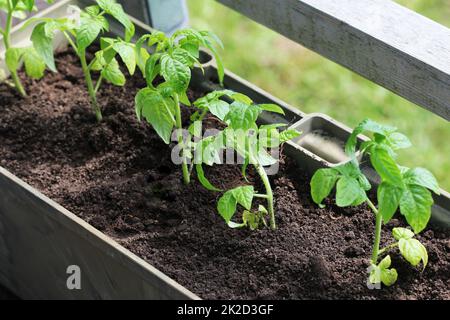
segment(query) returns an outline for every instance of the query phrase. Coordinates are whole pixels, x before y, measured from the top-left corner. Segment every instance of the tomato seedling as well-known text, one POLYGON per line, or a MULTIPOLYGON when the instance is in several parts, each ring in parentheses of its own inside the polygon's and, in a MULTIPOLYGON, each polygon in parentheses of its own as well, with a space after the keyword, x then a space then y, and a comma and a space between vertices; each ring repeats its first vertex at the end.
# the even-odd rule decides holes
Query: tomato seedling
MULTIPOLYGON (((136 51, 138 55, 138 64, 147 82, 147 87, 139 91, 135 99, 136 113, 139 120, 144 117, 152 126, 165 143, 169 144, 174 126, 177 130, 178 142, 181 147, 183 143, 182 123, 180 103, 190 106, 190 102, 187 96, 187 91, 191 78, 191 69, 195 66, 202 67, 199 60, 201 48, 206 48, 212 51, 218 63, 218 72, 220 83, 223 79, 224 72, 220 57, 217 53, 216 45, 222 46, 221 42, 215 35, 208 31, 198 31, 191 29, 183 29, 176 32, 170 37, 159 31, 141 37, 136 44, 136 51), (151 55, 143 48, 145 44, 149 47, 155 47, 151 55), (157 85, 154 80, 160 75, 165 81, 157 85)), ((183 180, 187 185, 190 181, 190 175, 186 155, 182 155, 182 162, 183 180)))
MULTIPOLYGON (((23 61, 26 74, 30 77, 36 79, 43 77, 45 69, 45 63, 39 56, 33 46, 17 48, 12 46, 11 41, 11 33, 13 18, 24 19, 27 17, 27 12, 38 10, 35 6, 34 0, 0 0, 0 10, 6 12, 6 19, 4 28, 0 28, 0 34, 3 38, 3 42, 6 50, 5 57, 6 66, 10 72, 15 88, 19 94, 24 98, 27 94, 18 76, 17 71, 23 61)), ((52 3, 54 0, 47 0, 46 3, 52 3)))
POLYGON ((53 50, 53 41, 55 32, 60 30, 74 50, 80 60, 86 83, 92 107, 99 123, 102 119, 102 113, 96 95, 104 79, 115 85, 121 86, 125 85, 125 77, 121 71, 115 55, 119 55, 127 67, 129 72, 133 75, 136 65, 136 54, 134 45, 130 43, 135 31, 135 27, 123 10, 122 6, 114 0, 96 0, 97 5, 92 5, 82 10, 75 6, 69 7, 74 17, 52 19, 48 18, 34 19, 40 21, 34 29, 31 38, 36 49, 43 59, 50 70, 56 72, 53 50), (111 16, 125 27, 125 35, 124 40, 120 38, 115 39, 107 38, 100 39, 101 50, 97 51, 93 60, 88 64, 86 57, 86 51, 97 39, 102 32, 109 30, 109 23, 105 15, 111 16), (100 78, 94 86, 91 71, 100 71, 100 78))
POLYGON ((375 214, 375 234, 371 262, 371 272, 369 278, 370 283, 377 284, 381 282, 387 286, 394 284, 397 279, 397 270, 390 268, 391 260, 388 255, 378 263, 379 257, 391 249, 398 247, 401 254, 411 265, 416 266, 422 261, 424 269, 428 261, 428 256, 425 247, 413 236, 423 230, 427 225, 431 215, 431 208, 433 200, 430 190, 439 195, 439 186, 433 174, 424 168, 408 168, 400 166, 396 161, 396 150, 407 148, 411 146, 409 139, 394 127, 382 125, 367 118, 356 127, 346 143, 346 152, 351 159, 348 163, 332 168, 319 169, 311 179, 311 195, 313 200, 323 208, 322 202, 336 185, 336 203, 339 207, 356 206, 365 202, 375 214), (356 154, 357 144, 357 136, 364 132, 372 132, 372 138, 361 143, 359 147, 361 154, 367 154, 373 167, 382 181, 377 190, 378 207, 368 198, 366 192, 371 189, 371 185, 360 169, 356 154), (380 239, 382 222, 387 223, 391 220, 398 208, 413 231, 403 228, 393 228, 393 236, 397 241, 380 250, 380 239))
POLYGON ((247 182, 246 171, 249 164, 254 166, 265 188, 265 193, 261 194, 256 192, 252 185, 241 186, 225 192, 219 200, 217 208, 219 213, 230 227, 237 228, 246 226, 253 230, 263 225, 267 225, 266 215, 269 215, 271 229, 276 229, 273 193, 269 179, 264 167, 277 164, 278 160, 271 156, 267 150, 277 148, 283 143, 300 135, 296 130, 286 130, 279 133, 278 128, 287 125, 283 124, 257 125, 257 120, 262 111, 284 114, 283 109, 273 104, 254 104, 250 98, 242 94, 227 90, 212 92, 193 103, 200 110, 192 116, 194 121, 201 121, 208 111, 221 120, 226 124, 226 128, 215 135, 204 138, 195 145, 194 160, 199 181, 209 190, 220 191, 207 180, 203 172, 202 163, 210 166, 223 163, 219 154, 227 149, 233 149, 243 160, 242 173, 247 182), (232 219, 237 210, 237 203, 245 209, 242 216, 242 223, 233 222, 232 219), (260 205, 257 211, 252 211, 253 198, 261 198, 267 201, 267 208, 260 205), (225 96, 232 99, 231 103, 220 98, 225 96))

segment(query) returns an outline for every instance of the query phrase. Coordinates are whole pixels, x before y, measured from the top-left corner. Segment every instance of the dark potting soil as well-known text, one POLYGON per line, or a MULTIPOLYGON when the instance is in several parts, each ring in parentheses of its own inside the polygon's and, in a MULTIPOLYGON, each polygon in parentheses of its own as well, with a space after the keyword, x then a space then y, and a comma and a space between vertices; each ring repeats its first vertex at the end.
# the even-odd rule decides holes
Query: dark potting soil
MULTIPOLYGON (((29 97, 21 99, 6 85, 0 85, 0 164, 45 194, 70 210, 201 297, 211 299, 450 299, 450 230, 429 229, 418 236, 429 251, 429 264, 423 273, 407 264, 396 252, 390 253, 400 278, 395 286, 372 291, 366 287, 367 269, 373 237, 374 217, 365 206, 343 209, 328 200, 326 209, 320 209, 311 201, 309 191, 309 176, 288 158, 282 158, 280 172, 271 178, 275 194, 278 229, 274 231, 266 229, 255 231, 229 229, 216 211, 216 202, 221 194, 207 191, 195 180, 188 186, 183 186, 180 167, 172 164, 170 146, 165 145, 148 125, 137 121, 134 110, 134 94, 146 83, 138 76, 131 77, 123 88, 106 85, 98 92, 105 120, 98 125, 90 109, 81 70, 75 57, 69 52, 59 53, 57 60, 60 73, 49 73, 40 81, 25 80, 29 97)), ((212 183, 223 189, 243 184, 239 168, 234 166, 221 166, 205 170, 212 183)), ((398 216, 383 228, 383 245, 389 241, 392 227, 404 225, 402 217, 398 216)), ((262 192, 261 186, 250 169, 250 177, 262 192)), ((191 91, 189 95, 192 100, 200 94, 191 91)), ((188 111, 184 109, 184 119, 188 119, 188 111)))

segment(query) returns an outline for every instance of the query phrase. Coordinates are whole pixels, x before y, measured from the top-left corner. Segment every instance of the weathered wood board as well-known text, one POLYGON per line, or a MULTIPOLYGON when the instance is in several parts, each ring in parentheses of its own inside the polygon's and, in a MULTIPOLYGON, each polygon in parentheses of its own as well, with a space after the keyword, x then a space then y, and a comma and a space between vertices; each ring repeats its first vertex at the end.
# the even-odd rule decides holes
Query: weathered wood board
POLYGON ((443 26, 392 1, 385 0, 216 0, 297 42, 409 100, 431 111, 445 119, 450 121, 450 29, 443 26))
POLYGON ((198 297, 82 220, 51 200, 47 198, 5 170, 0 167, 0 282, 20 297, 26 299, 197 299, 198 297), (66 284, 68 277, 67 268, 72 265, 80 266, 81 274, 81 290, 69 290, 66 284))

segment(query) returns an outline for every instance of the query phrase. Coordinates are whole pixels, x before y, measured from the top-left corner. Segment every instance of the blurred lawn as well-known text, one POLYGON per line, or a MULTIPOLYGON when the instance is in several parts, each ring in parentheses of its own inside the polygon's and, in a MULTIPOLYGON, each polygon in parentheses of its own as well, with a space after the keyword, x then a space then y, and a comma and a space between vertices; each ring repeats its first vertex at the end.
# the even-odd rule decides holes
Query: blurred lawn
MULTIPOLYGON (((211 0, 187 0, 190 12, 191 25, 198 29, 208 29, 216 33, 224 42, 225 50, 222 54, 226 68, 254 83, 269 92, 307 113, 316 112, 323 112, 352 127, 359 123, 364 118, 368 117, 380 122, 396 126, 411 139, 414 147, 401 152, 400 161, 405 166, 422 166, 430 169, 436 175, 443 189, 450 190, 450 142, 450 126, 448 122, 334 63, 316 54, 235 12, 211 0)), ((443 24, 450 27, 450 0, 398 0, 398 2, 443 24)))

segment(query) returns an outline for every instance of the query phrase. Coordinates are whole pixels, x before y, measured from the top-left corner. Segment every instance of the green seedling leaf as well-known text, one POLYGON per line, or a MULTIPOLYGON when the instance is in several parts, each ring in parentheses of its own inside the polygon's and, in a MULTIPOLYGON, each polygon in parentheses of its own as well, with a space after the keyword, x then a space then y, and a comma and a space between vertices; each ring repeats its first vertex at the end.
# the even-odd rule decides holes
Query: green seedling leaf
POLYGON ((334 187, 339 177, 339 174, 337 170, 333 169, 325 168, 327 169, 321 169, 317 170, 312 179, 310 184, 311 186, 311 195, 315 203, 321 207, 325 207, 321 202, 329 195, 331 191, 334 187))
POLYGON ((217 99, 209 103, 208 108, 211 113, 218 118, 223 121, 228 113, 229 113, 230 107, 230 106, 227 102, 220 100, 217 99))
POLYGON ((284 115, 285 114, 283 109, 279 106, 274 104, 259 104, 259 107, 263 110, 269 112, 271 112, 280 114, 284 115))
POLYGON ((117 86, 121 86, 125 85, 126 79, 124 75, 120 69, 119 64, 116 59, 112 59, 107 66, 103 68, 101 72, 102 76, 109 82, 117 86))
POLYGON ((53 50, 53 33, 46 32, 46 23, 42 22, 34 28, 31 36, 31 40, 36 51, 44 61, 47 66, 51 71, 56 72, 56 67, 54 59, 53 50))
POLYGON ((423 266, 424 270, 428 262, 428 256, 426 248, 416 239, 411 238, 407 239, 403 238, 399 238, 399 248, 400 252, 405 259, 414 267, 418 265, 422 260, 423 266))
POLYGON ((230 92, 228 95, 235 101, 248 105, 252 105, 253 104, 253 100, 247 96, 241 93, 235 92, 230 92))
POLYGON ((426 169, 418 167, 418 168, 409 169, 404 173, 403 178, 406 184, 413 185, 421 186, 431 190, 437 194, 440 194, 440 189, 438 183, 436 179, 431 172, 426 169))
POLYGON ((383 218, 384 223, 388 223, 390 221, 397 210, 403 193, 403 190, 394 185, 387 182, 382 182, 379 186, 377 191, 378 205, 378 209, 383 218))
POLYGON ((230 110, 226 116, 224 120, 229 122, 229 127, 235 130, 241 129, 242 130, 248 130, 256 126, 256 121, 262 110, 256 105, 249 105, 238 101, 234 101, 230 106, 230 110))
POLYGON ((207 190, 218 192, 223 191, 213 186, 205 176, 202 165, 198 164, 196 166, 197 175, 200 182, 207 190))
POLYGON ((133 24, 126 13, 124 12, 123 7, 114 0, 96 0, 101 9, 103 9, 105 12, 113 17, 123 25, 125 29, 125 39, 128 43, 133 37, 135 32, 135 28, 133 24))
POLYGON ((259 215, 246 210, 245 210, 243 214, 243 223, 247 226, 253 231, 258 229, 260 225, 260 220, 259 215))
POLYGON ((19 68, 22 57, 24 52, 24 48, 10 48, 6 51, 5 56, 5 58, 6 64, 9 70, 16 70, 19 68))
POLYGON ((393 132, 387 136, 387 140, 389 144, 394 150, 401 149, 405 149, 411 147, 411 143, 409 139, 403 134, 397 132, 393 132))
POLYGON ((161 73, 165 80, 171 84, 175 91, 179 93, 185 91, 189 84, 191 77, 191 71, 188 66, 185 65, 179 61, 175 59, 168 54, 163 54, 161 58, 161 73))
POLYGON ((233 195, 233 191, 231 190, 226 192, 225 192, 223 196, 219 199, 217 208, 219 213, 224 219, 227 223, 229 223, 234 215, 236 211, 237 201, 235 197, 233 195))
POLYGON ((397 281, 398 275, 396 269, 393 268, 389 269, 391 264, 391 260, 390 256, 386 256, 378 265, 372 265, 372 269, 369 278, 370 283, 375 284, 382 283, 388 287, 393 285, 397 281))
POLYGON ((231 190, 232 193, 237 202, 241 205, 247 210, 251 210, 252 203, 254 195, 254 190, 253 186, 242 186, 231 190))
POLYGON ((400 212, 405 216, 408 223, 413 229, 416 234, 420 233, 426 226, 431 216, 431 206, 433 203, 433 199, 430 192, 425 188, 421 186, 413 185, 407 185, 404 191, 400 200, 400 212))
POLYGON ((161 56, 160 54, 154 54, 148 59, 147 60, 145 66, 145 73, 144 73, 147 83, 148 87, 153 87, 153 84, 152 84, 154 80, 160 72, 161 71, 161 67, 158 63, 159 60, 161 56))
POLYGON ((94 16, 89 14, 85 12, 81 12, 80 21, 80 26, 76 30, 76 39, 77 45, 79 50, 83 51, 92 44, 103 30, 107 30, 107 22, 103 16, 94 16))
POLYGON ((135 71, 137 62, 136 53, 134 46, 135 45, 125 42, 121 41, 117 41, 119 42, 114 43, 113 48, 119 55, 126 66, 131 76, 132 75, 136 72, 135 71))
POLYGON ((31 48, 26 48, 26 49, 23 54, 23 58, 26 74, 30 77, 34 79, 39 79, 43 77, 45 72, 46 66, 44 62, 33 47, 29 47, 31 48))
POLYGON ((296 130, 290 129, 289 129, 281 132, 279 136, 280 142, 281 144, 296 138, 300 136, 302 133, 296 130))
POLYGON ((356 179, 344 176, 339 179, 336 185, 336 204, 340 207, 346 207, 352 205, 358 205, 362 203, 366 198, 364 190, 361 187, 359 183, 356 179))
POLYGON ((384 149, 377 147, 373 147, 370 153, 370 159, 373 166, 382 179, 382 181, 386 181, 391 183, 397 186, 403 186, 403 181, 402 176, 399 168, 395 161, 388 152, 384 149))
POLYGON ((138 92, 135 101, 137 114, 139 119, 143 116, 153 127, 158 134, 166 144, 169 144, 174 125, 174 108, 175 108, 173 100, 169 98, 164 98, 157 90, 150 88, 144 88, 138 92))
POLYGON ((410 230, 406 228, 396 227, 398 228, 393 228, 392 233, 395 239, 398 240, 403 239, 407 240, 412 238, 414 237, 414 233, 410 230))

